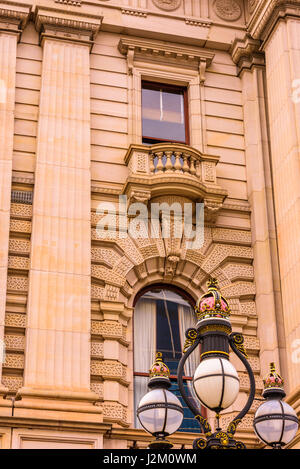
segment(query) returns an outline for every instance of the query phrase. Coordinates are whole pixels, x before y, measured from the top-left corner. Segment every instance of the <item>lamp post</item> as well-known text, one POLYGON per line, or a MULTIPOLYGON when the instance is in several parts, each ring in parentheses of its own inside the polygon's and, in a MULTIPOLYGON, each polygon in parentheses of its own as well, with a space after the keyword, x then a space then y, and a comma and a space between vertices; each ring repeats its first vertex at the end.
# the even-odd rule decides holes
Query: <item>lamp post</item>
POLYGON ((150 379, 148 385, 150 390, 141 400, 137 412, 138 419, 145 430, 153 435, 156 439, 150 443, 149 448, 154 449, 168 449, 172 448, 172 444, 165 437, 175 432, 181 425, 183 418, 183 408, 178 398, 167 389, 171 386, 169 368, 162 362, 162 355, 159 351, 156 355, 156 359, 150 370, 150 379))
MULTIPOLYGON (((178 366, 177 375, 178 386, 181 396, 198 421, 204 437, 195 439, 193 443, 193 449, 246 449, 245 444, 234 439, 237 426, 250 409, 255 396, 255 379, 244 346, 244 339, 242 334, 232 332, 230 321, 230 308, 228 302, 220 293, 216 279, 211 279, 208 283, 208 290, 197 302, 195 309, 198 321, 195 328, 190 328, 185 332, 186 338, 183 349, 183 354, 178 366), (233 404, 239 392, 239 378, 236 370, 229 360, 229 353, 230 347, 243 363, 249 376, 250 390, 247 401, 242 409, 223 431, 219 426, 220 418, 220 412, 233 404), (202 415, 200 407, 188 396, 183 383, 184 369, 185 362, 194 350, 201 345, 200 363, 195 372, 193 379, 193 388, 200 402, 203 406, 216 413, 217 427, 213 433, 207 418, 202 415)), ((170 384, 168 367, 162 362, 161 354, 157 354, 157 358, 150 371, 150 378, 149 387, 151 391, 142 398, 137 411, 138 417, 145 430, 154 435, 157 439, 148 447, 153 448, 167 449, 173 446, 164 438, 179 429, 183 417, 183 413, 180 401, 167 390, 170 384)), ((257 410, 254 421, 254 428, 257 435, 263 442, 270 445, 274 448, 281 448, 293 439, 298 429, 298 419, 293 409, 281 400, 285 395, 283 388, 283 380, 275 371, 274 364, 271 364, 271 372, 264 382, 265 388, 263 395, 267 400, 257 410)))
POLYGON ((256 434, 262 442, 275 449, 280 449, 292 441, 295 436, 298 429, 298 419, 296 413, 292 407, 281 400, 286 396, 282 386, 284 382, 281 376, 276 372, 274 363, 270 363, 270 373, 264 380, 264 387, 263 396, 266 400, 256 411, 254 419, 254 429, 256 434))

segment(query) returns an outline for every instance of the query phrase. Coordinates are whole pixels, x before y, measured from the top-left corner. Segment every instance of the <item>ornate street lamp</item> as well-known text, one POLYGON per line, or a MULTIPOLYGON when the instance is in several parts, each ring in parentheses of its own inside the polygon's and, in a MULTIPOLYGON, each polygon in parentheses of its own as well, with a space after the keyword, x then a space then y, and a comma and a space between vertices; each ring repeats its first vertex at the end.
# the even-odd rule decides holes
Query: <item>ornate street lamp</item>
POLYGON ((195 309, 198 321, 195 328, 189 328, 186 332, 186 340, 184 345, 183 354, 178 366, 178 384, 181 395, 199 423, 206 438, 196 439, 193 444, 194 449, 241 449, 246 447, 243 443, 235 440, 234 436, 237 426, 251 407, 255 394, 255 381, 253 372, 247 359, 247 355, 243 345, 244 339, 241 333, 233 333, 229 319, 230 309, 228 302, 219 292, 216 279, 211 279, 208 283, 208 291, 197 302, 195 309), (223 432, 219 427, 219 413, 230 406, 235 401, 239 391, 239 378, 236 370, 229 360, 229 346, 240 359, 248 372, 250 383, 250 394, 244 407, 223 432), (201 349, 200 363, 194 374, 193 383, 194 390, 202 405, 216 413, 218 428, 213 432, 206 418, 202 415, 200 410, 187 395, 183 383, 183 371, 186 360, 200 343, 201 349))
POLYGON ((264 380, 264 387, 263 396, 267 399, 256 411, 254 419, 254 429, 256 434, 261 441, 275 449, 280 449, 292 441, 296 434, 298 429, 298 419, 296 413, 292 407, 282 400, 286 395, 283 389, 284 382, 281 376, 276 372, 274 363, 270 363, 270 373, 264 380))
POLYGON ((178 398, 167 389, 171 386, 169 368, 162 362, 162 354, 158 352, 156 355, 156 359, 150 370, 150 379, 148 385, 150 390, 141 400, 138 407, 137 412, 138 419, 145 430, 157 438, 148 447, 152 449, 168 449, 172 448, 172 444, 165 437, 175 432, 181 425, 183 418, 183 408, 178 398))
MULTIPOLYGON (((178 366, 177 375, 178 387, 184 401, 199 422, 204 438, 197 438, 193 443, 193 449, 246 449, 245 444, 234 439, 237 426, 249 410, 253 402, 255 394, 255 379, 243 344, 245 339, 242 334, 233 332, 229 321, 230 309, 228 302, 219 291, 216 279, 211 279, 208 283, 208 291, 197 302, 195 309, 198 321, 195 328, 190 328, 185 332, 186 338, 183 350, 183 354, 178 366), (249 396, 243 408, 229 424, 226 430, 219 429, 220 412, 233 404, 239 394, 239 378, 236 370, 229 360, 229 353, 230 347, 243 363, 249 376, 250 386, 249 396), (191 353, 201 344, 200 363, 195 372, 193 379, 193 388, 200 402, 203 406, 216 413, 217 421, 217 429, 213 432, 207 419, 202 414, 200 408, 187 393, 183 383, 184 369, 186 361, 191 353)), ((183 416, 183 411, 179 400, 166 389, 170 386, 169 369, 162 363, 160 354, 150 371, 150 378, 149 386, 152 390, 142 398, 137 411, 140 422, 146 430, 156 436, 156 440, 148 447, 164 449, 173 447, 164 437, 176 431, 180 426, 183 416)), ((281 399, 285 396, 282 379, 276 372, 272 363, 271 373, 265 381, 265 389, 263 395, 267 400, 257 410, 254 421, 254 428, 257 435, 262 441, 275 448, 284 446, 294 438, 298 428, 298 419, 293 409, 281 399)))

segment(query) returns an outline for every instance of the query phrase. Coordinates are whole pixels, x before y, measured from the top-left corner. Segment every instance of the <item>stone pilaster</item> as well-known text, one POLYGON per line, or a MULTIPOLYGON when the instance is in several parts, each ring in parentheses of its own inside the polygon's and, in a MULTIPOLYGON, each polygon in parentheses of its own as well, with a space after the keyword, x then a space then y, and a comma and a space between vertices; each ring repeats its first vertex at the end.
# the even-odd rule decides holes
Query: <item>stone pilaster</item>
POLYGON ((27 5, 19 5, 8 2, 0 3, 0 143, 0 246, 0 348, 1 361, 0 366, 0 393, 6 389, 1 385, 2 369, 4 326, 6 301, 8 258, 9 229, 10 221, 10 209, 12 170, 13 146, 14 124, 15 91, 17 43, 20 35, 29 15, 30 9, 27 5))
MULTIPOLYGON (((85 403, 96 401, 97 395, 90 391, 90 291, 91 254, 90 161, 90 71, 89 54, 93 39, 100 26, 100 18, 76 15, 60 11, 56 12, 38 7, 35 16, 36 27, 40 31, 43 50, 42 80, 38 128, 32 232, 32 250, 30 263, 24 385, 20 392, 23 399, 19 404, 19 412, 26 407, 38 408, 39 404, 31 404, 35 398, 54 398, 68 401, 65 409, 63 404, 48 405, 48 409, 65 411, 69 407, 74 412, 74 402, 85 403)), ((94 412, 100 412, 99 406, 94 412)))
POLYGON ((264 54, 259 51, 260 41, 245 36, 244 40, 236 39, 233 44, 231 52, 233 59, 237 66, 242 85, 245 132, 245 145, 247 176, 248 198, 251 208, 252 243, 254 255, 254 271, 256 287, 256 303, 258 315, 258 336, 260 340, 260 362, 262 375, 267 373, 271 360, 280 363, 281 369, 285 373, 285 340, 284 336, 278 262, 274 207, 267 124, 265 88, 264 84, 265 68, 264 54))
POLYGON ((275 0, 266 2, 260 2, 249 25, 250 33, 262 41, 261 49, 265 51, 266 65, 266 75, 271 153, 271 163, 273 180, 275 207, 280 265, 280 274, 283 309, 284 330, 286 339, 286 359, 287 363, 286 380, 286 391, 292 392, 299 383, 300 378, 299 355, 300 321, 298 311, 297 293, 300 287, 300 187, 299 183, 300 173, 300 105, 299 92, 300 62, 300 27, 299 0, 287 1, 275 0))

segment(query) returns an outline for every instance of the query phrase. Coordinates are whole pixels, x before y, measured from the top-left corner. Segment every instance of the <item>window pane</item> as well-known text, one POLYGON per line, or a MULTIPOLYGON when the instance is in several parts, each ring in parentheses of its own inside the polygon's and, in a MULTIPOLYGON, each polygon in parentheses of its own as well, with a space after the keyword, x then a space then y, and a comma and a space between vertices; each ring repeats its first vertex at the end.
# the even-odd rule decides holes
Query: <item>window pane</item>
MULTIPOLYGON (((187 328, 195 325, 196 319, 193 311, 186 300, 181 296, 171 290, 155 288, 143 295, 136 304, 134 315, 134 371, 148 373, 150 366, 148 366, 149 360, 153 363, 157 351, 162 352, 164 361, 170 370, 170 374, 176 376, 179 361, 182 355, 182 349, 185 338, 184 333, 187 328)), ((172 385, 170 389, 180 400, 184 409, 184 418, 179 431, 194 432, 199 430, 199 426, 193 415, 182 399, 180 395, 176 379, 171 379, 172 385)), ((136 428, 141 428, 140 424, 136 416, 136 410, 142 397, 149 391, 147 385, 149 381, 149 376, 134 376, 134 401, 135 411, 134 416, 136 428)), ((195 350, 191 363, 187 363, 185 369, 185 374, 192 377, 195 367, 199 361, 199 354, 195 350)), ((186 380, 184 385, 186 389, 186 394, 191 395, 191 399, 195 398, 191 388, 191 381, 186 380)))
MULTIPOLYGON (((177 396, 181 403, 184 411, 184 417, 181 425, 178 431, 185 432, 199 432, 200 427, 192 412, 191 411, 187 406, 182 398, 180 393, 179 390, 177 382, 174 380, 172 380, 172 386, 168 389, 172 392, 177 396)), ((184 382, 184 387, 187 394, 188 395, 190 395, 190 389, 189 391, 187 382, 184 382)), ((198 407, 199 403, 197 403, 198 407)))
POLYGON ((181 356, 181 346, 179 332, 178 311, 178 307, 176 303, 164 300, 157 300, 157 319, 156 323, 157 345, 157 351, 162 352, 164 361, 169 368, 171 374, 176 374, 177 370, 178 362, 181 356))
POLYGON ((149 89, 145 83, 142 90, 142 128, 143 137, 148 137, 160 140, 171 140, 185 142, 186 138, 184 107, 184 94, 183 90, 172 90, 160 88, 161 89, 149 89))

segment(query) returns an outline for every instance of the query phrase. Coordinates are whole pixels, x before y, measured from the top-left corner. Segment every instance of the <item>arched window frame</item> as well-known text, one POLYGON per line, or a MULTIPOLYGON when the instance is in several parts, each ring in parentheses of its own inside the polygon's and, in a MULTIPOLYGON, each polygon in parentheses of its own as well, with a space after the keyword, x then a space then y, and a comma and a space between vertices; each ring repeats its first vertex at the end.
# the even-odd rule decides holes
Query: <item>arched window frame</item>
MULTIPOLYGON (((195 303, 194 299, 186 292, 182 290, 176 286, 163 283, 159 283, 147 286, 140 290, 136 296, 133 305, 134 309, 139 300, 148 292, 153 291, 168 290, 173 292, 179 295, 183 299, 194 309, 195 303)), ((149 372, 143 371, 145 372, 136 371, 133 364, 133 375, 134 383, 136 377, 149 378, 149 372)), ((183 376, 184 382, 191 384, 193 377, 191 376, 183 376)), ((170 376, 171 382, 177 383, 177 374, 171 373, 170 376)), ((135 316, 133 316, 133 337, 135 337, 134 331, 135 325, 135 316)), ((156 352, 162 350, 157 350, 154 346, 153 355, 153 362, 154 360, 156 352)), ((201 408, 202 415, 206 415, 206 408, 201 408)), ((185 430, 190 432, 197 431, 197 427, 195 424, 195 430, 191 429, 185 430)), ((135 353, 135 344, 133 340, 133 357, 135 353)), ((134 400, 136 400, 136 396, 135 385, 134 388, 134 400)), ((135 402, 135 412, 138 402, 135 402)), ((148 390, 145 385, 145 394, 148 390)), ((184 341, 183 337, 181 337, 181 341, 184 341)), ((135 417, 135 421, 137 425, 137 420, 135 417)), ((196 315, 195 317, 195 325, 196 323, 196 315)), ((199 359, 200 357, 200 350, 199 352, 199 359)), ((178 395, 179 399, 181 397, 178 395)))

